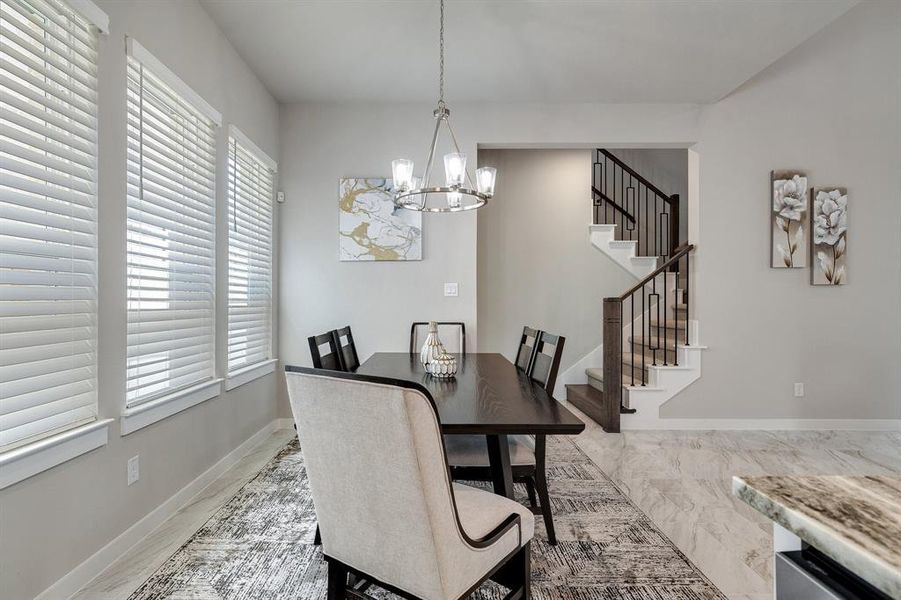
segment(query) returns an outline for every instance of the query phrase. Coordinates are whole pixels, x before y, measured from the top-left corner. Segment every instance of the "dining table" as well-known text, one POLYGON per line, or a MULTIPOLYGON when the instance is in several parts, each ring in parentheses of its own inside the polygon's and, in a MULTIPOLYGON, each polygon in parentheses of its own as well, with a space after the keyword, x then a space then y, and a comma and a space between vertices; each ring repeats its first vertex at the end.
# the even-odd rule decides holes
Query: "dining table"
POLYGON ((484 435, 486 438, 494 493, 513 498, 513 483, 508 437, 512 435, 576 435, 584 430, 585 424, 539 384, 499 353, 474 353, 454 355, 457 361, 457 371, 452 378, 438 378, 427 373, 418 354, 378 352, 372 355, 356 369, 356 373, 418 383, 429 391, 436 405, 442 433, 446 435, 484 435))

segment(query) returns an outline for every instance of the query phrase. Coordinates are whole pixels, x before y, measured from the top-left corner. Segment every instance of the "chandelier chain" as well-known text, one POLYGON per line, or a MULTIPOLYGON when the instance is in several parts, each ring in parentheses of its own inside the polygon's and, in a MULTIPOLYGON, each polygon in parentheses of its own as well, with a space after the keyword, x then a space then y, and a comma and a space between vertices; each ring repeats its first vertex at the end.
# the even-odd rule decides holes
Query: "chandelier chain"
POLYGON ((444 8, 444 0, 440 0, 440 17, 439 40, 439 107, 443 107, 445 105, 444 96, 444 73, 445 69, 444 60, 444 25, 445 21, 444 8))

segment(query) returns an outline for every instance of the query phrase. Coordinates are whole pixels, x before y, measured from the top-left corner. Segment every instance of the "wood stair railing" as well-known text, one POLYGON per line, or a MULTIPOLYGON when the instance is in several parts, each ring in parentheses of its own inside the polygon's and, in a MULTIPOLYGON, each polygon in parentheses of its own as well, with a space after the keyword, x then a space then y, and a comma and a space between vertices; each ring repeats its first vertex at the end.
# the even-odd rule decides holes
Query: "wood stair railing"
POLYGON ((597 149, 594 154, 592 178, 593 214, 593 224, 616 224, 616 239, 636 241, 636 255, 641 256, 658 256, 666 259, 672 256, 679 245, 680 229, 679 213, 680 201, 678 194, 668 195, 606 149, 597 149))
POLYGON ((689 346, 690 276, 690 254, 695 246, 686 243, 672 251, 674 255, 641 281, 619 297, 605 298, 603 308, 603 405, 599 422, 607 432, 620 432, 620 413, 635 412, 635 408, 623 406, 624 387, 647 387, 650 366, 679 366, 679 346, 689 346))

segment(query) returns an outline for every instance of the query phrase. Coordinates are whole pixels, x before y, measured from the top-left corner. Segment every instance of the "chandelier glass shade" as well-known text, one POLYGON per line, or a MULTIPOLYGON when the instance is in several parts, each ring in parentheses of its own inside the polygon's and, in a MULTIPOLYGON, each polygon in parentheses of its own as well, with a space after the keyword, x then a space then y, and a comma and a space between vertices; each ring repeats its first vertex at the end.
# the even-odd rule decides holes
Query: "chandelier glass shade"
POLYGON ((444 0, 440 1, 439 57, 439 99, 434 112, 435 126, 422 178, 414 177, 414 162, 409 159, 397 159, 392 162, 392 174, 394 185, 394 202, 397 207, 424 212, 457 212, 481 208, 495 193, 496 169, 489 167, 478 168, 474 179, 467 168, 467 157, 460 149, 449 120, 450 112, 444 101, 444 0), (442 127, 448 131, 454 151, 444 155, 444 185, 434 185, 432 179, 434 175, 434 164, 442 127))

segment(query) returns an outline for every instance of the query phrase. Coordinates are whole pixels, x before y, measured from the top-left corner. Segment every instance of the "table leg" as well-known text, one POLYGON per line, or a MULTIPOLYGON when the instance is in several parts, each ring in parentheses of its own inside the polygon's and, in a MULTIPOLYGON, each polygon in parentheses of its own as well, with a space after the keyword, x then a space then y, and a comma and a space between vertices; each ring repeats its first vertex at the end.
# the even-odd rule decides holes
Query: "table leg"
POLYGON ((486 435, 490 465, 491 469, 493 485, 495 493, 513 499, 513 490, 512 471, 510 461, 509 447, 507 435, 503 434, 496 435, 486 435))

